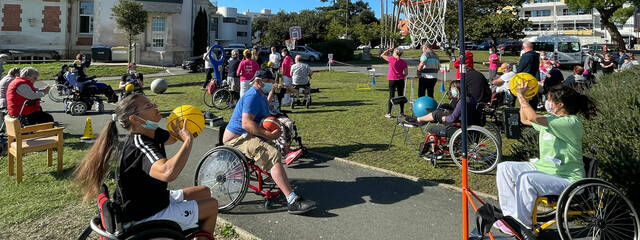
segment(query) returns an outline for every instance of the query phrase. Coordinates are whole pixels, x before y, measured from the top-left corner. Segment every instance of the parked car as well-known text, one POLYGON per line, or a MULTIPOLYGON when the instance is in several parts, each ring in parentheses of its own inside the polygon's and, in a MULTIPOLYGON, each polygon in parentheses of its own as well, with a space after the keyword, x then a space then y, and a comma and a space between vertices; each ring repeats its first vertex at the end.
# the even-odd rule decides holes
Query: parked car
POLYGON ((371 48, 371 46, 367 45, 363 45, 365 44, 358 46, 357 49, 360 50, 364 49, 366 47, 371 48))
POLYGON ((468 50, 472 50, 477 49, 478 45, 473 42, 469 41, 468 41, 466 42, 465 43, 465 49, 468 50))
POLYGON ((409 44, 405 44, 407 45, 401 45, 397 47, 397 48, 405 50, 412 49, 411 45, 409 44))
POLYGON ((581 46, 583 51, 587 51, 598 52, 598 53, 603 52, 605 45, 607 48, 608 52, 617 51, 619 48, 617 44, 586 44, 581 46))
POLYGON ((303 60, 307 60, 311 62, 313 62, 322 58, 323 54, 309 47, 305 46, 296 46, 295 49, 290 51, 291 55, 291 56, 295 57, 297 55, 301 55, 303 60))
POLYGON ((183 60, 182 65, 182 69, 188 70, 191 72, 204 72, 204 64, 203 55, 197 55, 199 56, 190 57, 186 59, 183 60))
POLYGON ((510 52, 514 54, 518 54, 522 49, 522 42, 520 41, 508 41, 500 44, 497 47, 498 50, 503 50, 506 52, 510 52))
POLYGON ((477 49, 480 50, 488 50, 491 46, 492 45, 488 42, 484 42, 482 43, 478 45, 477 44, 477 49))

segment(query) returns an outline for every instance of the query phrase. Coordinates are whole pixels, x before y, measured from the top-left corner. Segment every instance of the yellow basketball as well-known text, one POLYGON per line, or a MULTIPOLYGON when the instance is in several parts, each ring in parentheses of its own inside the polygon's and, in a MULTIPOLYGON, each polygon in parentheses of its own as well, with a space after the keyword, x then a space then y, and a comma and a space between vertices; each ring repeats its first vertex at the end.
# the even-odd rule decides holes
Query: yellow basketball
POLYGON ((502 72, 502 67, 498 67, 497 72, 502 72))
POLYGON ((267 66, 269 67, 271 67, 275 64, 273 62, 269 61, 268 60, 267 66))
POLYGON ((127 85, 126 83, 125 90, 125 91, 130 92, 134 91, 135 87, 133 84, 129 83, 127 85))
POLYGON ((539 87, 537 79, 532 75, 531 74, 522 72, 517 74, 512 77, 509 83, 509 85, 511 93, 517 96, 517 94, 516 90, 517 86, 523 82, 526 82, 528 90, 527 90, 525 98, 527 99, 531 99, 532 98, 538 93, 539 87))
POLYGON ((173 110, 168 118, 168 122, 167 129, 172 132, 173 132, 171 125, 172 122, 178 126, 182 128, 185 122, 184 120, 186 119, 186 128, 195 138, 202 132, 205 124, 205 120, 203 114, 201 110, 191 105, 183 105, 178 107, 173 110))

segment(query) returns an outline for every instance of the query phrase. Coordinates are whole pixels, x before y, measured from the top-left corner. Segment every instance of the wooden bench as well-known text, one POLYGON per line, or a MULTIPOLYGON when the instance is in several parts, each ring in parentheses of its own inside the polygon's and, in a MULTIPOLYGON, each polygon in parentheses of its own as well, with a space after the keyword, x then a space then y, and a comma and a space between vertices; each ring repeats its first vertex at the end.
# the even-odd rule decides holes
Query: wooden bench
POLYGON ((6 132, 8 139, 8 143, 9 176, 14 176, 14 158, 16 159, 17 175, 17 182, 20 183, 23 175, 22 164, 23 155, 27 153, 47 150, 48 156, 48 166, 52 166, 52 155, 53 149, 56 149, 58 154, 57 169, 58 173, 62 171, 63 155, 63 144, 64 146, 63 132, 64 128, 60 127, 53 127, 53 123, 46 123, 26 126, 22 129, 20 122, 17 118, 13 118, 9 116, 5 116, 6 132))

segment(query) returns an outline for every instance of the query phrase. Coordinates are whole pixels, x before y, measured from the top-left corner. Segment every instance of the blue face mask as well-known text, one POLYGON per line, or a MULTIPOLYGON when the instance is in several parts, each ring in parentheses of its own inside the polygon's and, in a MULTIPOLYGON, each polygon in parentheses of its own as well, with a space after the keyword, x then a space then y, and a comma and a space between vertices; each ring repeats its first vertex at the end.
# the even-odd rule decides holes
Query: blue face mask
POLYGON ((262 89, 262 91, 266 94, 270 92, 273 86, 273 83, 264 83, 264 85, 262 89))
MULTIPOLYGON (((152 130, 156 130, 159 126, 157 122, 154 122, 149 120, 145 120, 145 123, 140 126, 146 129, 152 130)), ((141 119, 143 118, 138 117, 139 119, 143 120, 145 119, 141 119)))
POLYGON ((457 89, 452 89, 451 92, 451 96, 455 98, 456 98, 460 95, 459 94, 457 89))

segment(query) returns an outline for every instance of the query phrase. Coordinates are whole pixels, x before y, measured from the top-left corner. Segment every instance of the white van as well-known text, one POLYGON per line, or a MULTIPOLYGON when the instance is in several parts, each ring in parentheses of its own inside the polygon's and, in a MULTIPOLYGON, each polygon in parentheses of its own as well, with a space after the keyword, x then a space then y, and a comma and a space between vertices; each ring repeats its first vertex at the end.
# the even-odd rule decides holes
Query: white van
POLYGON ((533 45, 534 50, 538 52, 545 51, 549 58, 553 59, 556 53, 558 61, 561 65, 582 65, 583 51, 582 53, 580 42, 578 37, 570 36, 538 36, 528 39, 533 45))

